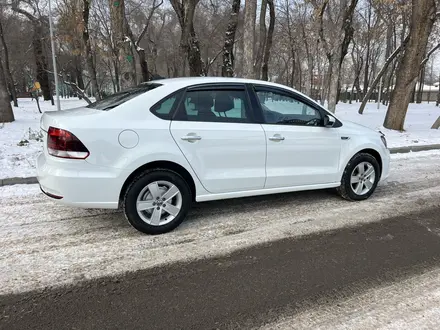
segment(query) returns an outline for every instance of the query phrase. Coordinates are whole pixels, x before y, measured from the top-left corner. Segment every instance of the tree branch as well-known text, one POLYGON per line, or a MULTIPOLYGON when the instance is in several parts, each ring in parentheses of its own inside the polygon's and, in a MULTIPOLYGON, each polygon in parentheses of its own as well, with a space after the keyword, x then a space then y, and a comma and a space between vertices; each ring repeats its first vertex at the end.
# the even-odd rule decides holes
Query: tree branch
POLYGON ((37 18, 28 12, 18 7, 18 4, 13 4, 11 7, 12 10, 16 12, 25 16, 32 22, 35 23, 37 22, 37 18))
POLYGON ((440 48, 440 43, 439 43, 429 51, 426 56, 422 61, 420 65, 422 67, 424 66, 429 59, 432 54, 438 49, 440 48))
POLYGON ((386 61, 384 65, 377 75, 369 89, 365 95, 362 101, 362 103, 358 111, 359 114, 363 114, 366 104, 368 101, 374 89, 386 71, 388 67, 391 63, 397 56, 406 46, 407 42, 409 41, 410 35, 407 35, 402 44, 398 46, 386 61))
POLYGON ((137 48, 140 42, 143 38, 148 28, 153 15, 154 15, 155 10, 160 7, 163 3, 163 0, 161 0, 159 4, 156 5, 156 0, 153 1, 153 6, 148 16, 144 27, 142 31, 138 37, 136 43, 135 41, 135 45, 137 48))

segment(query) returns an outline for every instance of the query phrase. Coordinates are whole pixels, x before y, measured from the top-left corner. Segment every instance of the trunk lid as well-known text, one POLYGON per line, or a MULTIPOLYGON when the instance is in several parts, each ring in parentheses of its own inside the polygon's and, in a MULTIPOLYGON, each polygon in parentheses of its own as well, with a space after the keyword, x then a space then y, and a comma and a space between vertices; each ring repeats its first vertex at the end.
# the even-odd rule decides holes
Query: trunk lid
POLYGON ((70 126, 76 126, 77 123, 87 121, 92 116, 96 116, 104 114, 102 111, 84 107, 83 107, 59 111, 52 111, 44 112, 41 118, 40 123, 40 127, 46 134, 50 126, 58 128, 66 129, 70 126))

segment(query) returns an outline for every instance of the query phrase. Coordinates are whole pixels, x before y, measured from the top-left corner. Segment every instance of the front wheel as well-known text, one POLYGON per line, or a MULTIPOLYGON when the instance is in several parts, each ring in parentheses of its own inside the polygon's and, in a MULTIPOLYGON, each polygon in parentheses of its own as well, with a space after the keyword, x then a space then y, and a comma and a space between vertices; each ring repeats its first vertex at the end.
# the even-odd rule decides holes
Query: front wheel
POLYGON ((146 170, 139 176, 135 178, 128 188, 124 200, 124 212, 127 219, 132 226, 143 233, 155 235, 168 232, 179 226, 186 216, 190 208, 192 199, 190 190, 185 180, 178 174, 172 171, 164 169, 146 170))
POLYGON ((345 199, 355 201, 364 200, 370 197, 375 190, 379 181, 381 173, 379 163, 375 157, 366 153, 358 153, 350 160, 345 169, 341 181, 341 186, 337 188, 338 193, 345 199))

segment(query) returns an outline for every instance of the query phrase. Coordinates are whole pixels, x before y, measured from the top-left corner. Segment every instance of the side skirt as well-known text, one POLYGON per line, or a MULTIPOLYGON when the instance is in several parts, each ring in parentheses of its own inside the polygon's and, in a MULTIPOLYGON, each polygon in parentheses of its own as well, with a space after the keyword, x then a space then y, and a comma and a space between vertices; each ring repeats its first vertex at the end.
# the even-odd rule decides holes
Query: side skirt
POLYGON ((340 186, 340 182, 334 182, 336 183, 331 183, 315 185, 298 186, 264 189, 245 191, 233 192, 216 194, 212 194, 202 195, 196 196, 196 201, 199 202, 226 199, 246 197, 263 195, 283 193, 311 190, 315 190, 331 188, 335 188, 340 186))

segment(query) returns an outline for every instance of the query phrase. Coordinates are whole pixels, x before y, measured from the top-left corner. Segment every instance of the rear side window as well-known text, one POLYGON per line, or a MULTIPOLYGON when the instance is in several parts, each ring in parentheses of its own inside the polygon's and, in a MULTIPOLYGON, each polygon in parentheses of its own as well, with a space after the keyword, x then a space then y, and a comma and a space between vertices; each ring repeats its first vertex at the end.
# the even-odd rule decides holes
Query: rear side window
POLYGON ((174 112, 174 110, 177 105, 182 94, 180 91, 175 93, 168 96, 157 103, 151 108, 151 112, 158 117, 162 119, 169 120, 171 120, 174 112))
POLYGON ((146 83, 135 87, 130 88, 106 97, 87 106, 89 108, 106 111, 114 108, 122 104, 135 97, 145 93, 154 89, 162 85, 155 83, 146 83))
POLYGON ((211 90, 200 90, 188 91, 183 98, 182 106, 179 110, 179 114, 176 120, 187 121, 216 122, 229 122, 246 123, 250 121, 248 115, 249 109, 247 99, 247 95, 244 89, 233 89, 229 90, 223 89, 216 90, 215 88, 211 90))

